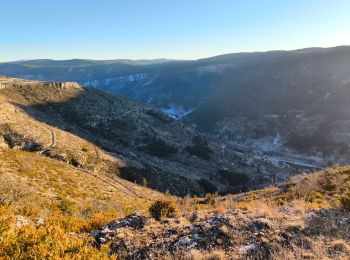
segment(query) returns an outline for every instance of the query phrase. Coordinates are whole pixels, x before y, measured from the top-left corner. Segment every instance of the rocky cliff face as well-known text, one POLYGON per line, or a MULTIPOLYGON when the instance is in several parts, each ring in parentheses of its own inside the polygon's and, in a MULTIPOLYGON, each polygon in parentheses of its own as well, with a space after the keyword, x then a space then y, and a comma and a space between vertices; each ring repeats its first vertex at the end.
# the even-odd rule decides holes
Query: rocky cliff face
POLYGON ((60 82, 58 83, 50 83, 55 85, 53 86, 56 86, 62 89, 68 89, 73 88, 80 89, 82 88, 78 83, 74 82, 60 82))

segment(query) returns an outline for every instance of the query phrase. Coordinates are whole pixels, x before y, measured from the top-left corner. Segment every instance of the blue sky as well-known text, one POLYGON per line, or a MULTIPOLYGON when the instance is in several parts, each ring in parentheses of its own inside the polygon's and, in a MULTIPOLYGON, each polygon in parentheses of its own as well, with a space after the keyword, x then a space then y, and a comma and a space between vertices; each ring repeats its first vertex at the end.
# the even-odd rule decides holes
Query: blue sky
POLYGON ((323 46, 350 45, 350 0, 344 0, 29 0, 0 0, 0 61, 41 58, 65 59, 74 58, 108 59, 123 58, 139 59, 154 58, 193 59, 227 53, 247 51, 284 50, 315 46, 323 46))

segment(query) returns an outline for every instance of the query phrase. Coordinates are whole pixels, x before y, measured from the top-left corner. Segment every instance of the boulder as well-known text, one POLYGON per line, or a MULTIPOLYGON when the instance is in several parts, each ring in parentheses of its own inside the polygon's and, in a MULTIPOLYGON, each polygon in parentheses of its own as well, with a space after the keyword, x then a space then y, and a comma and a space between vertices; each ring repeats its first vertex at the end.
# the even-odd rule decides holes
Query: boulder
POLYGON ((16 227, 21 228, 25 226, 29 226, 40 227, 46 224, 44 220, 40 218, 36 218, 33 220, 30 219, 26 217, 20 215, 16 215, 15 218, 15 223, 16 227))
POLYGON ((16 227, 21 228, 25 226, 28 226, 33 225, 33 222, 29 219, 23 216, 19 215, 18 214, 15 218, 15 223, 16 227))
POLYGON ((269 220, 265 218, 259 218, 255 220, 252 223, 252 228, 260 230, 267 229, 273 228, 272 227, 272 222, 269 220))

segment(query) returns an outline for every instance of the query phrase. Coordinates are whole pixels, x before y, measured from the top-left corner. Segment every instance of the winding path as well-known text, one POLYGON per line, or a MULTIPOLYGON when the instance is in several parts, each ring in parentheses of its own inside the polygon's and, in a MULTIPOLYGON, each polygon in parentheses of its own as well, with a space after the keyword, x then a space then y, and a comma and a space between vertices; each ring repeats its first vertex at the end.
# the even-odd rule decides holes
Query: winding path
POLYGON ((50 129, 51 135, 51 143, 46 147, 39 152, 39 154, 42 154, 49 149, 54 147, 56 144, 56 135, 53 130, 50 129))

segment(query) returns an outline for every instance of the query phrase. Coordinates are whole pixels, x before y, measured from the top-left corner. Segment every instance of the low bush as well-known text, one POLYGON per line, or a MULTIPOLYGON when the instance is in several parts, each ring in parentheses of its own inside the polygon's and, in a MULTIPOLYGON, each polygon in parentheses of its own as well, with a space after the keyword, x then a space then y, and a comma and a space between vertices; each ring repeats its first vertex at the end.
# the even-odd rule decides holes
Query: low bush
POLYGON ((305 200, 308 202, 313 203, 320 203, 324 200, 324 196, 319 192, 313 191, 315 192, 312 192, 307 196, 305 200))
POLYGON ((243 185, 249 182, 249 180, 250 180, 248 176, 240 173, 231 172, 226 170, 219 170, 218 173, 222 181, 226 183, 227 181, 230 185, 234 186, 238 186, 243 185))
POLYGON ((160 220, 164 217, 171 217, 176 216, 178 209, 177 204, 176 206, 175 202, 168 200, 158 200, 151 205, 149 209, 149 212, 151 216, 152 217, 159 221, 160 220))
POLYGON ((200 146, 194 145, 196 146, 188 146, 184 149, 191 155, 194 155, 201 159, 206 160, 210 160, 210 153, 212 153, 212 149, 211 151, 208 147, 200 146))
POLYGON ((209 181, 208 180, 201 178, 203 179, 198 180, 198 184, 201 185, 206 193, 214 193, 218 191, 217 187, 209 181))
POLYGON ((198 135, 200 136, 194 136, 192 140, 193 146, 188 146, 184 149, 191 155, 192 155, 196 156, 201 159, 206 160, 210 160, 210 154, 214 152, 208 147, 208 143, 205 137, 206 136, 202 136, 198 135))
POLYGON ((167 116, 161 112, 153 110, 149 109, 151 110, 146 111, 146 114, 153 117, 154 118, 164 124, 168 124, 173 122, 174 120, 171 118, 167 116))
POLYGON ((324 178, 322 179, 320 183, 322 188, 326 191, 328 192, 332 192, 335 191, 338 185, 337 184, 337 176, 336 176, 333 174, 325 174, 324 178))
POLYGON ((74 204, 65 197, 59 197, 60 201, 58 207, 61 211, 63 213, 67 214, 71 214, 74 210, 74 204))
POLYGON ((226 210, 224 210, 226 209, 222 207, 218 207, 213 210, 214 214, 221 214, 225 213, 226 210))
POLYGON ((146 150, 151 154, 155 156, 162 157, 167 157, 173 154, 177 153, 178 149, 174 146, 168 144, 163 140, 159 138, 155 137, 154 136, 146 147, 146 150))
POLYGON ((206 204, 214 206, 216 202, 215 203, 215 198, 213 194, 209 193, 207 193, 205 197, 204 201, 206 204))
POLYGON ((346 193, 348 194, 343 195, 340 200, 341 204, 341 207, 343 210, 350 211, 350 193, 346 193))

